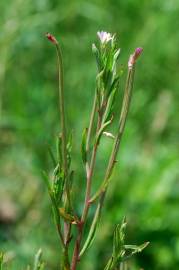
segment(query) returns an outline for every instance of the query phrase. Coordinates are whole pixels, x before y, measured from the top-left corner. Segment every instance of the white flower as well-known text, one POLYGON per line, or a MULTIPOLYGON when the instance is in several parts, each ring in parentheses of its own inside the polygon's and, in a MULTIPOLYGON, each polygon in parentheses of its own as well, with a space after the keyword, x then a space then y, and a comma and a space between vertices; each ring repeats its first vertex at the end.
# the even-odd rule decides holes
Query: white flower
POLYGON ((113 37, 111 34, 112 33, 108 33, 104 31, 99 32, 98 30, 97 34, 102 44, 107 43, 114 38, 113 37))

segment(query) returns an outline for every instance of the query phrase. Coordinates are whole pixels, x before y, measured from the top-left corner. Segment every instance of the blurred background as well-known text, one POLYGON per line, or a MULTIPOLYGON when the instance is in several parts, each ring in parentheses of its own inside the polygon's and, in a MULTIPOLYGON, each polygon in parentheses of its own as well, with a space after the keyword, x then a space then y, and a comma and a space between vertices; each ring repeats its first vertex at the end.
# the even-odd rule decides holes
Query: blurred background
MULTIPOLYGON (((47 269, 58 269, 60 249, 51 211, 48 195, 42 179, 42 171, 51 172, 53 167, 48 154, 48 145, 54 147, 59 128, 57 67, 55 49, 45 38, 44 33, 48 31, 56 35, 62 46, 65 70, 65 90, 67 110, 68 128, 73 131, 73 167, 75 171, 76 191, 81 197, 78 207, 80 212, 83 195, 81 191, 84 175, 80 154, 81 133, 84 127, 88 126, 89 114, 94 93, 96 71, 95 60, 91 51, 91 44, 97 40, 96 31, 103 30, 116 33, 121 51, 120 63, 124 68, 124 73, 121 79, 121 95, 118 100, 120 105, 126 74, 126 64, 130 53, 138 46, 144 47, 144 52, 137 66, 133 98, 130 113, 122 143, 117 165, 108 194, 101 222, 102 226, 92 247, 80 264, 80 269, 94 270, 103 268, 111 252, 112 246, 112 234, 115 226, 126 214, 128 221, 127 240, 129 244, 140 244, 145 241, 150 241, 150 246, 141 254, 130 261, 131 269, 176 270, 179 264, 179 166, 178 160, 179 144, 178 136, 179 124, 179 77, 178 73, 179 59, 179 0, 142 0, 93 0, 89 1, 77 0, 7 0, 1 0, 0 5, 0 170, 0 250, 7 253, 9 269, 26 269, 27 264, 32 262, 34 254, 41 246, 47 269)), ((102 174, 105 164, 103 159, 109 152, 111 144, 106 140, 101 146, 97 167, 96 179, 102 174)))

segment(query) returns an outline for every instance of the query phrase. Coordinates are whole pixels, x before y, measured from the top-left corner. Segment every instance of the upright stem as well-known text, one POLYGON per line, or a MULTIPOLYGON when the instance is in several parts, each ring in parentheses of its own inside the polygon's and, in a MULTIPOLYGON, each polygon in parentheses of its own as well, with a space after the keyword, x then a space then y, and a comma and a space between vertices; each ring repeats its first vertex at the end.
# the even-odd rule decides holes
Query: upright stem
POLYGON ((75 270, 76 268, 77 263, 79 259, 80 245, 81 243, 84 226, 90 205, 89 200, 90 200, 91 182, 93 174, 96 157, 97 151, 97 144, 95 144, 92 155, 90 167, 89 172, 87 176, 87 182, 85 200, 84 207, 81 219, 78 230, 78 234, 75 245, 74 250, 74 254, 73 254, 71 270, 75 270))
POLYGON ((129 110, 131 97, 132 93, 133 85, 134 71, 135 67, 133 64, 133 67, 128 69, 128 73, 127 77, 126 84, 123 101, 122 108, 119 121, 119 125, 117 134, 113 147, 109 161, 104 180, 99 190, 95 196, 90 201, 91 202, 97 198, 99 195, 99 201, 94 216, 96 216, 97 212, 101 213, 101 209, 102 209, 107 189, 109 179, 112 173, 112 171, 114 167, 118 151, 120 146, 121 140, 124 130, 127 117, 129 110))
MULTIPOLYGON (((90 143, 92 132, 93 127, 95 118, 95 114, 97 106, 97 96, 95 91, 95 94, 93 104, 90 120, 89 126, 87 134, 86 147, 86 151, 88 155, 89 153, 90 143)), ((89 170, 89 163, 87 159, 86 163, 85 168, 86 166, 86 174, 88 178, 89 170)))
MULTIPOLYGON (((60 113, 60 120, 62 132, 62 157, 64 173, 66 178, 68 177, 68 171, 67 160, 66 137, 66 129, 65 116, 65 112, 64 93, 64 80, 63 67, 63 63, 61 50, 59 45, 57 42, 56 47, 58 60, 59 72, 59 95, 60 113)), ((66 190, 68 199, 69 201, 69 191, 66 185, 66 190)), ((67 181, 65 181, 65 182, 67 186, 67 181)))
POLYGON ((89 126, 87 135, 86 148, 87 153, 89 150, 90 141, 92 132, 92 130, 94 122, 95 114, 97 106, 97 95, 95 91, 94 101, 93 102, 93 106, 91 114, 89 126))
MULTIPOLYGON (((90 200, 91 186, 94 169, 95 165, 96 157, 97 153, 98 143, 96 142, 93 148, 90 165, 90 167, 87 161, 86 165, 86 169, 87 179, 86 190, 84 206, 80 225, 79 223, 78 231, 78 235, 75 244, 74 251, 72 259, 71 270, 75 270, 79 259, 80 248, 84 226, 88 213, 90 205, 89 200, 90 200)), ((91 115, 89 128, 88 130, 87 139, 87 143, 86 148, 89 153, 89 146, 91 135, 92 129, 94 122, 95 114, 97 106, 97 96, 95 93, 95 96, 91 115)), ((100 114, 98 118, 97 131, 100 129, 102 121, 102 117, 100 114)))
POLYGON ((121 140, 124 130, 128 114, 129 110, 132 92, 133 86, 134 71, 134 67, 133 65, 133 69, 129 69, 128 72, 126 83, 126 87, 125 89, 124 96, 121 113, 120 115, 119 124, 117 135, 114 143, 113 148, 110 159, 108 165, 105 177, 106 180, 111 176, 112 170, 115 164, 116 157, 119 150, 119 145, 120 147, 121 140))
MULTIPOLYGON (((65 113, 64 93, 64 83, 63 64, 62 55, 60 47, 57 41, 56 46, 58 60, 59 74, 59 95, 60 115, 60 120, 62 132, 61 136, 62 136, 62 164, 64 172, 65 184, 66 197, 65 201, 68 205, 71 208, 70 195, 68 180, 68 173, 67 154, 67 145, 66 132, 65 113)), ((68 238, 70 234, 71 228, 70 224, 68 224, 65 220, 64 223, 64 241, 65 247, 63 253, 63 262, 65 266, 65 267, 69 269, 68 262, 68 238)))

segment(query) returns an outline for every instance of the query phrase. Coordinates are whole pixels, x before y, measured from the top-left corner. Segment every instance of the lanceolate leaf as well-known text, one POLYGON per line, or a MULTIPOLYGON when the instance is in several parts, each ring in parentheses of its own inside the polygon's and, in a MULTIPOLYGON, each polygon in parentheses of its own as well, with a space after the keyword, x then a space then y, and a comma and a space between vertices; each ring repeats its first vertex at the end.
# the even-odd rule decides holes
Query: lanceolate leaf
POLYGON ((56 200, 58 205, 61 203, 63 193, 64 189, 64 174, 59 172, 57 176, 56 174, 53 185, 53 191, 55 199, 56 200))
POLYGON ((149 244, 149 242, 146 242, 141 245, 124 245, 124 248, 127 250, 132 250, 136 252, 142 252, 142 250, 146 248, 149 244))
POLYGON ((125 242, 125 237, 126 231, 125 233, 126 227, 126 219, 124 216, 124 218, 121 225, 118 224, 115 229, 113 239, 113 251, 111 257, 108 262, 104 270, 110 270, 119 269, 115 267, 121 266, 123 262, 127 260, 137 253, 141 252, 144 248, 146 248, 149 243, 150 242, 147 242, 141 245, 126 245, 125 242))
POLYGON ((147 242, 143 243, 144 244, 138 246, 134 245, 126 245, 124 246, 126 250, 126 256, 123 256, 122 261, 125 261, 129 259, 134 255, 143 251, 149 244, 149 242, 147 242), (128 250, 130 250, 132 251, 127 253, 128 250))
POLYGON ((104 82, 104 87, 106 92, 106 96, 110 95, 109 94, 109 90, 110 91, 113 80, 113 73, 109 70, 110 71, 105 71, 104 74, 103 78, 104 82))
POLYGON ((117 257, 121 248, 120 233, 120 225, 118 224, 115 229, 113 239, 113 256, 116 257, 117 257))
POLYGON ((42 270, 43 269, 42 256, 42 252, 40 248, 39 250, 35 256, 34 263, 34 265, 33 270, 42 270))
POLYGON ((73 138, 72 133, 71 133, 68 140, 67 145, 66 149, 67 147, 67 158, 68 168, 70 168, 71 162, 71 158, 72 144, 72 140, 73 138))
POLYGON ((125 237, 126 222, 126 218, 124 218, 121 225, 119 223, 116 227, 114 232, 113 241, 113 257, 117 259, 119 259, 119 257, 122 257, 125 253, 124 243, 125 237))
POLYGON ((113 58, 113 63, 117 63, 115 62, 118 60, 120 53, 120 49, 119 49, 115 51, 113 58))
POLYGON ((126 231, 127 222, 126 221, 126 217, 124 217, 122 221, 122 223, 120 227, 119 234, 120 241, 122 245, 124 244, 126 231))
POLYGON ((60 134, 57 139, 57 144, 56 142, 57 147, 56 145, 57 149, 57 155, 58 163, 61 168, 62 164, 62 138, 61 134, 60 134))
POLYGON ((43 173, 43 177, 44 175, 43 179, 46 184, 46 185, 48 189, 49 196, 51 200, 53 211, 56 224, 60 224, 60 217, 58 209, 58 207, 56 199, 54 195, 54 191, 52 190, 50 182, 47 174, 45 173, 43 173))
POLYGON ((114 262, 114 258, 112 257, 111 257, 108 262, 105 268, 103 269, 106 270, 110 270, 114 269, 114 264, 115 266, 114 262))
POLYGON ((85 128, 82 135, 82 136, 81 151, 83 163, 85 164, 87 160, 86 144, 87 136, 87 128, 85 128))
POLYGON ((114 88, 109 97, 107 103, 106 109, 104 113, 103 120, 104 122, 108 121, 112 114, 113 107, 116 91, 118 89, 114 88))
POLYGON ((95 55, 98 69, 99 73, 103 68, 103 66, 100 53, 98 48, 97 48, 95 44, 92 44, 92 51, 95 55))
POLYGON ((99 223, 100 213, 100 208, 98 208, 95 215, 90 228, 89 233, 82 249, 80 253, 80 257, 84 254, 87 249, 89 248, 94 240, 96 232, 97 227, 99 223))
POLYGON ((113 119, 111 117, 111 119, 103 124, 97 134, 96 139, 96 143, 98 144, 100 140, 101 136, 106 128, 107 127, 111 124, 113 119))

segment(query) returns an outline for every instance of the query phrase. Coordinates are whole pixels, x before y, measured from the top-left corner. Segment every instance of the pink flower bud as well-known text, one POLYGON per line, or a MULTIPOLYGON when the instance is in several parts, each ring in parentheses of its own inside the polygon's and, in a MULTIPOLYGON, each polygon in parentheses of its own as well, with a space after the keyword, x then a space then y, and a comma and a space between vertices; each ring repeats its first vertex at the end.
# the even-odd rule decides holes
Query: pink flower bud
POLYGON ((58 42, 54 36, 49 33, 46 33, 46 37, 47 37, 49 41, 56 45, 58 44, 58 42))
POLYGON ((143 50, 143 48, 139 47, 138 49, 137 47, 134 53, 134 55, 135 61, 136 61, 141 54, 143 50))
POLYGON ((135 52, 131 55, 130 55, 128 63, 128 68, 131 69, 133 65, 134 65, 136 61, 139 57, 141 54, 143 50, 143 48, 139 47, 140 48, 136 48, 135 52))

